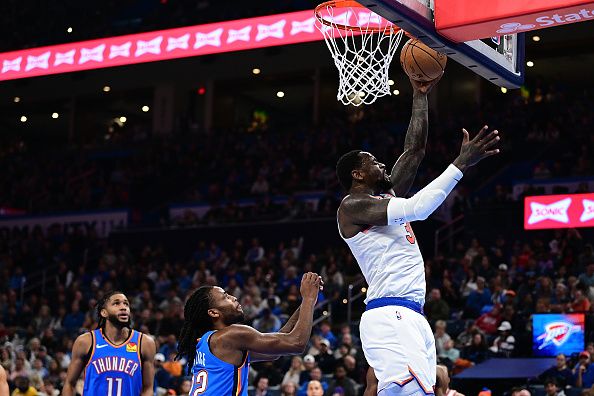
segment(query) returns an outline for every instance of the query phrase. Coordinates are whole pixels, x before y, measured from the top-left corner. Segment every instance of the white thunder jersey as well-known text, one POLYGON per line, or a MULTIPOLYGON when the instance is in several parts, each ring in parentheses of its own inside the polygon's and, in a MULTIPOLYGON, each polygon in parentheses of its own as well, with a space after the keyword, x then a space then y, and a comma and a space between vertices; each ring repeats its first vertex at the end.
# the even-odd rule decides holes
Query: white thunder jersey
MULTIPOLYGON (((372 226, 350 238, 345 238, 340 234, 347 244, 358 263, 368 286, 365 302, 382 297, 401 297, 424 305, 426 288, 424 265, 423 259, 413 231, 409 223, 404 223, 400 225, 380 226, 372 226)), ((391 199, 391 195, 383 194, 377 199, 391 199)))

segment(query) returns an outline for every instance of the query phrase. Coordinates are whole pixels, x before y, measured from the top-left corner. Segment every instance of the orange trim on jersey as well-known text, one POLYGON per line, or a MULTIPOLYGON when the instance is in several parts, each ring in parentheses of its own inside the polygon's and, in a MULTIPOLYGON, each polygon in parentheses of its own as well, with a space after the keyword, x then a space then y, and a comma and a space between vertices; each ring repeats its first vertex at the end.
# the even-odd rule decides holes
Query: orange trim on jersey
POLYGON ((417 382, 423 391, 426 395, 433 395, 434 393, 433 389, 429 390, 425 389, 424 385, 423 384, 419 379, 415 372, 414 372, 410 366, 408 366, 408 369, 411 374, 417 382))
POLYGON ((411 375, 411 376, 402 381, 393 381, 393 382, 402 387, 410 382, 415 378, 411 375))
POLYGON ((425 389, 422 382, 421 382, 416 374, 412 369, 409 365, 408 368, 409 372, 411 376, 401 381, 391 381, 401 387, 411 382, 414 379, 417 383, 423 392, 427 395, 434 395, 434 391, 433 389, 429 391, 425 389))
POLYGON ((236 391, 234 396, 239 396, 241 393, 241 369, 244 367, 239 367, 236 372, 237 372, 237 391, 236 391))
POLYGON ((236 371, 237 375, 237 387, 236 394, 233 396, 238 396, 241 394, 242 388, 242 384, 241 377, 242 371, 246 366, 247 361, 249 352, 246 352, 244 360, 241 365, 236 371))
POLYGON ((85 366, 85 370, 84 370, 85 372, 91 361, 94 355, 96 343, 95 340, 95 335, 93 331, 91 331, 90 334, 91 334, 92 342, 92 349, 87 362, 85 366))
POLYGON ((102 329, 100 329, 100 332, 103 339, 110 345, 115 348, 119 348, 126 345, 132 338, 134 334, 135 330, 131 330, 129 336, 122 344, 118 345, 114 344, 103 334, 102 329))
POLYGON ((141 365, 142 367, 142 358, 141 353, 142 343, 143 333, 139 333, 138 342, 137 354, 138 356, 139 362, 141 365))

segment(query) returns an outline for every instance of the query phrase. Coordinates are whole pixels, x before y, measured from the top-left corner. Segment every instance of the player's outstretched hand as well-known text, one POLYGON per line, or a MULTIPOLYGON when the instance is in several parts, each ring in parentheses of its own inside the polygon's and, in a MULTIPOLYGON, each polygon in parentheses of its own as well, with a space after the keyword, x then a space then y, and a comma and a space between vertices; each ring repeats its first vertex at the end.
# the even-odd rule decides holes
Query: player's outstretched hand
POLYGON ((460 154, 453 163, 457 167, 462 171, 469 167, 474 165, 485 158, 500 153, 499 149, 494 147, 500 140, 497 129, 491 132, 488 132, 488 126, 484 126, 472 140, 471 140, 468 132, 462 128, 463 138, 460 154))
POLYGON ((317 273, 308 272, 303 275, 301 282, 300 292, 303 299, 305 300, 309 300, 317 301, 318 293, 322 284, 321 278, 317 273))
POLYGON ((438 83, 443 76, 444 72, 440 76, 433 80, 426 82, 422 82, 414 80, 411 78, 409 78, 410 81, 414 91, 425 95, 429 93, 434 86, 438 83))

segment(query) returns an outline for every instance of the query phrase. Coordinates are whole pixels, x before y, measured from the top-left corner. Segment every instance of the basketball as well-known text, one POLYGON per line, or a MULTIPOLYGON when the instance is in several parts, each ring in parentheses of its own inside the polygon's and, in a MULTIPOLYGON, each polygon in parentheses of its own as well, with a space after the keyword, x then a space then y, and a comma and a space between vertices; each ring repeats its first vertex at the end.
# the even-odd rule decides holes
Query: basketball
POLYGON ((444 71, 447 60, 447 56, 432 49, 417 39, 409 39, 404 45, 401 51, 400 62, 402 67, 405 72, 411 79, 422 82, 426 82, 431 81, 439 77, 444 71))

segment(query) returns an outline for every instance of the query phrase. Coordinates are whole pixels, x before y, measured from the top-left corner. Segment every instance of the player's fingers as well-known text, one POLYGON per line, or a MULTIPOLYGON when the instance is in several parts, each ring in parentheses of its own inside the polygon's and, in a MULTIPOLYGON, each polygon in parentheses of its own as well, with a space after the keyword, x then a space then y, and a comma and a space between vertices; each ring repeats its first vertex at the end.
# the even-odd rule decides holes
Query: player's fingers
POLYGON ((488 126, 486 125, 481 128, 481 129, 473 140, 476 142, 480 142, 484 137, 486 134, 488 130, 488 126))
POLYGON ((496 130, 493 131, 487 134, 479 141, 478 140, 478 144, 483 145, 490 141, 496 137, 498 136, 499 132, 496 130))
POLYGON ((469 141, 469 135, 468 131, 464 128, 462 128, 463 138, 463 143, 468 143, 469 141))
POLYGON ((485 158, 500 153, 500 149, 493 149, 495 150, 491 150, 487 151, 484 153, 482 158, 485 158))
POLYGON ((492 147, 500 141, 500 137, 499 136, 495 136, 491 138, 488 141, 486 138, 484 142, 483 140, 482 147, 485 151, 486 150, 492 147))

